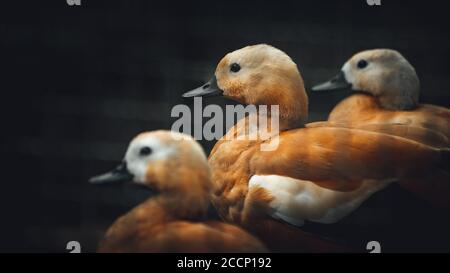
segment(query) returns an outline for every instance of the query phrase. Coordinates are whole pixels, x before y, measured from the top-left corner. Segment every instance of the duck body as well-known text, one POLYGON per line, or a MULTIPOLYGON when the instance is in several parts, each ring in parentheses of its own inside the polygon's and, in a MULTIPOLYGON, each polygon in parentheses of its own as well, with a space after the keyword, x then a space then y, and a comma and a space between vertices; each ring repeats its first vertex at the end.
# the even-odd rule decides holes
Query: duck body
POLYGON ((389 49, 374 49, 360 52, 351 57, 343 66, 339 74, 329 81, 315 86, 311 90, 321 92, 338 89, 345 89, 349 88, 357 93, 343 100, 332 110, 327 121, 309 124, 308 127, 325 126, 332 126, 361 129, 396 135, 417 141, 434 147, 445 148, 450 148, 450 109, 443 107, 418 103, 420 88, 420 81, 413 66, 397 51, 389 49))
POLYGON ((243 226, 263 240, 272 251, 336 252, 349 250, 347 246, 334 243, 305 232, 301 228, 306 221, 328 224, 338 222, 356 209, 373 194, 393 182, 407 183, 412 178, 427 181, 433 173, 440 170, 441 150, 402 137, 364 130, 334 127, 304 128, 307 117, 308 102, 302 79, 296 65, 284 52, 267 45, 256 45, 242 48, 226 55, 218 64, 213 80, 201 87, 188 92, 184 96, 195 96, 220 92, 224 96, 244 104, 261 105, 279 105, 279 113, 270 113, 270 117, 280 119, 278 130, 269 129, 269 138, 251 138, 261 135, 260 128, 250 124, 258 113, 251 113, 237 122, 215 145, 208 158, 212 173, 212 179, 215 184, 212 201, 223 219, 243 226), (263 150, 262 145, 276 147, 272 150, 263 150))
POLYGON ((284 131, 279 134, 279 148, 275 151, 261 151, 260 146, 268 141, 219 140, 209 157, 209 163, 212 169, 212 177, 217 187, 212 200, 220 215, 226 220, 243 226, 263 240, 272 251, 296 251, 315 252, 330 251, 334 252, 349 251, 349 248, 336 246, 329 242, 319 240, 316 236, 304 232, 300 229, 306 221, 324 224, 336 223, 354 211, 372 195, 393 182, 408 183, 412 178, 427 179, 436 167, 435 163, 439 161, 441 156, 438 150, 419 143, 398 137, 360 130, 327 127, 323 128, 301 128, 284 131))
MULTIPOLYGON (((319 127, 334 127, 353 128, 398 136, 440 149, 450 149, 450 110, 445 107, 418 103, 420 88, 420 81, 413 66, 397 51, 389 49, 374 49, 360 52, 351 57, 343 66, 339 74, 331 80, 313 87, 313 91, 320 92, 338 89, 350 89, 357 92, 339 103, 331 112, 327 121, 307 124, 308 128, 319 127)), ((438 206, 450 209, 450 202, 448 198, 450 191, 450 175, 448 171, 437 171, 432 178, 427 180, 412 179, 402 185, 411 192, 438 206)), ((447 161, 443 160, 441 165, 448 165, 447 161)))
POLYGON ((445 148, 450 147, 450 111, 448 108, 425 104, 419 104, 415 109, 409 110, 388 110, 380 107, 376 99, 367 94, 355 94, 345 99, 335 106, 328 118, 327 122, 317 122, 306 125, 308 127, 326 126, 337 127, 354 128, 390 134, 399 136, 414 140, 434 147, 445 148))
POLYGON ((206 221, 203 219, 182 220, 170 217, 156 204, 152 200, 137 207, 125 215, 119 218, 108 230, 104 238, 99 246, 98 252, 115 253, 212 253, 239 252, 266 252, 265 248, 257 239, 241 229, 233 225, 215 221, 206 221), (157 219, 159 214, 162 218, 155 222, 155 215, 157 219))
POLYGON ((123 163, 117 168, 111 172, 92 178, 91 183, 102 183, 124 181, 131 181, 157 192, 158 196, 149 199, 115 221, 109 229, 99 245, 98 252, 151 252, 174 253, 193 252, 197 253, 216 252, 267 252, 265 246, 255 237, 238 227, 230 224, 214 221, 206 221, 212 186, 210 171, 205 154, 198 143, 189 136, 166 131, 156 131, 138 135, 130 144, 123 163))
POLYGON ((303 128, 288 130, 279 134, 280 147, 275 151, 271 152, 260 151, 260 146, 263 142, 237 140, 233 141, 219 141, 208 159, 213 171, 212 177, 219 187, 213 200, 221 213, 226 219, 235 222, 245 221, 245 202, 246 196, 251 188, 264 188, 273 199, 270 205, 277 210, 273 216, 282 219, 292 213, 292 224, 301 226, 305 220, 323 223, 335 223, 350 213, 375 192, 383 188, 391 182, 413 177, 428 175, 434 164, 440 160, 440 151, 424 145, 398 137, 359 130, 341 128, 323 127, 321 128, 303 128))
MULTIPOLYGON (((448 108, 427 104, 418 104, 417 107, 411 110, 389 110, 382 108, 374 97, 366 94, 355 94, 345 99, 338 104, 329 115, 328 121, 309 124, 306 127, 315 127, 319 126, 349 128, 359 129, 393 135, 416 141, 425 145, 442 149, 450 149, 450 111, 448 108)), ((411 192, 440 207, 450 209, 450 201, 447 200, 450 193, 450 174, 447 168, 443 168, 427 178, 425 184, 422 179, 412 177, 407 181, 403 181, 402 185, 411 192)), ((442 165, 449 163, 442 158, 442 165)), ((404 159, 409 161, 413 159, 411 159, 404 159)))

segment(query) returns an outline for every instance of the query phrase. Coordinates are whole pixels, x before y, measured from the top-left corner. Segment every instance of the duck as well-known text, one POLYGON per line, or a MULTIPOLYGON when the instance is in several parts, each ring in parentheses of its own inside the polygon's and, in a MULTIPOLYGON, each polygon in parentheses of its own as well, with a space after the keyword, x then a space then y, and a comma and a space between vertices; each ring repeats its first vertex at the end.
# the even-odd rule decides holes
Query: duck
POLYGON ((112 171, 98 176, 92 177, 89 181, 94 184, 102 184, 122 182, 131 182, 149 189, 156 194, 116 220, 107 231, 105 236, 99 245, 98 252, 118 253, 131 252, 195 253, 224 252, 267 252, 266 248, 257 238, 240 228, 236 226, 218 221, 206 221, 206 217, 210 191, 212 190, 211 175, 206 156, 201 147, 191 136, 171 131, 159 130, 139 134, 130 143, 123 161, 119 166, 112 171))
POLYGON ((302 77, 295 62, 283 51, 267 44, 259 44, 242 48, 229 53, 221 59, 211 80, 204 85, 183 94, 183 97, 222 96, 246 105, 279 105, 278 113, 267 112, 268 116, 279 119, 278 130, 266 138, 246 138, 262 129, 255 126, 248 126, 258 111, 250 113, 238 121, 214 146, 208 159, 216 189, 212 197, 212 203, 224 220, 242 226, 257 236, 274 252, 338 252, 343 249, 325 238, 303 231, 305 223, 312 222, 324 224, 336 223, 354 211, 373 194, 381 190, 391 183, 407 181, 412 177, 427 182, 434 173, 442 169, 442 158, 447 158, 447 151, 397 136, 357 129, 333 127, 319 127, 309 128, 305 126, 308 116, 308 98, 302 77), (262 149, 262 144, 274 145, 278 148, 270 150, 262 149))
POLYGON ((450 147, 450 112, 449 108, 428 104, 419 104, 420 81, 414 68, 400 52, 390 49, 372 49, 357 53, 346 62, 337 76, 326 82, 313 86, 312 91, 319 92, 341 89, 350 89, 356 92, 336 105, 329 115, 328 121, 312 123, 307 127, 320 126, 334 126, 361 129, 386 133, 405 137, 435 147, 450 147))

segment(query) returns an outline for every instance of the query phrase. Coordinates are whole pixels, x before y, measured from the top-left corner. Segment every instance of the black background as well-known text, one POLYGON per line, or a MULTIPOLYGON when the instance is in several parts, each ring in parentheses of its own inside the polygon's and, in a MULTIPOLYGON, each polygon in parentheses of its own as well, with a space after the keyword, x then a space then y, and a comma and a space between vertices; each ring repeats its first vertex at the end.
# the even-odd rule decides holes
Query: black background
MULTIPOLYGON (((111 1, 83 0, 80 7, 68 6, 65 0, 49 1, 10 1, 0 6, 2 127, 2 203, 0 252, 64 252, 67 241, 76 240, 82 243, 82 251, 94 251, 99 238, 114 219, 144 199, 147 193, 127 186, 99 188, 87 184, 88 177, 112 168, 122 157, 129 140, 138 132, 163 128, 170 129, 174 119, 169 117, 172 106, 181 103, 192 105, 192 100, 182 100, 181 94, 201 84, 211 76, 217 62, 228 52, 249 44, 268 43, 288 53, 299 66, 307 88, 334 75, 350 56, 360 50, 381 47, 397 49, 415 66, 422 83, 421 101, 449 107, 450 96, 448 91, 449 55, 448 9, 443 2, 419 1, 383 1, 380 7, 368 7, 365 0, 325 1, 321 0, 265 1, 111 1)), ((342 223, 330 226, 310 225, 305 227, 335 239, 350 242, 363 250, 367 240, 380 240, 385 251, 450 251, 449 215, 431 207, 394 185, 378 194, 342 223)), ((325 119, 332 107, 349 93, 310 94, 310 121, 325 119)), ((214 98, 206 103, 231 103, 221 98, 214 98)), ((214 143, 202 141, 207 153, 214 143)))

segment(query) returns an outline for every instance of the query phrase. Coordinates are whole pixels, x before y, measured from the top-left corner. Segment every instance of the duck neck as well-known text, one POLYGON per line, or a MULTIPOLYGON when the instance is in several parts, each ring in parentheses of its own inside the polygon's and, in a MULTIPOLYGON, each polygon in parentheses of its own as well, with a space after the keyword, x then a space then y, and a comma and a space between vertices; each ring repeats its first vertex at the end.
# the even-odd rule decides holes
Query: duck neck
POLYGON ((173 177, 177 177, 176 181, 166 181, 165 184, 172 185, 176 185, 176 189, 166 189, 161 191, 161 192, 157 197, 151 198, 145 202, 140 206, 145 210, 149 220, 156 223, 166 222, 178 220, 188 220, 192 221, 204 219, 207 213, 209 202, 210 180, 205 181, 209 178, 209 172, 192 173, 192 171, 188 172, 184 168, 180 168, 173 177))
POLYGON ((373 110, 377 111, 382 108, 377 98, 369 94, 361 93, 356 93, 343 100, 338 104, 343 106, 340 106, 344 108, 350 109, 354 112, 367 111, 373 111, 373 110))
POLYGON ((280 120, 280 131, 283 131, 296 128, 303 128, 307 120, 307 118, 302 115, 295 115, 289 114, 285 115, 282 113, 280 113, 279 122, 280 120))
POLYGON ((180 194, 170 193, 166 193, 158 197, 154 200, 157 205, 159 210, 163 211, 166 216, 170 219, 177 220, 194 220, 203 219, 206 215, 208 207, 209 201, 205 196, 181 196, 180 194))
POLYGON ((208 198, 187 198, 178 194, 165 193, 146 201, 134 209, 132 213, 138 218, 147 224, 154 225, 182 220, 189 221, 194 221, 201 220, 206 218, 209 202, 208 198))
MULTIPOLYGON (((291 99, 286 97, 281 97, 277 98, 270 102, 270 105, 267 105, 267 111, 268 123, 273 119, 278 119, 278 122, 280 131, 283 131, 295 128, 299 128, 304 127, 308 117, 308 110, 306 92, 302 98, 291 99)), ((260 109, 258 106, 258 115, 262 114, 260 109)))
POLYGON ((303 80, 297 69, 293 69, 287 73, 286 78, 282 78, 267 87, 269 89, 262 91, 265 95, 262 99, 262 103, 256 103, 260 105, 267 105, 271 117, 279 118, 280 131, 303 127, 307 121, 308 117, 308 97, 304 85, 303 80), (270 111, 272 105, 278 105, 278 112, 274 111, 270 111))
POLYGON ((392 95, 390 96, 386 95, 382 95, 377 97, 380 107, 387 110, 400 111, 407 110, 411 110, 417 107, 417 99, 412 97, 407 96, 395 95, 397 96, 392 95))

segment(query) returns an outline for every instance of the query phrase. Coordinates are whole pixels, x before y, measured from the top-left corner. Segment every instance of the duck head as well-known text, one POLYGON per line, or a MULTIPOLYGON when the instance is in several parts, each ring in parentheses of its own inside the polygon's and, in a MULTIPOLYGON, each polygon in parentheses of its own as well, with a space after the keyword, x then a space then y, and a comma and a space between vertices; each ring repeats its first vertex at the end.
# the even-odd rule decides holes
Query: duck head
POLYGON ((207 194, 210 190, 210 171, 208 166, 207 159, 200 145, 190 136, 174 132, 166 131, 155 131, 140 134, 131 141, 128 148, 123 162, 115 169, 107 173, 93 177, 88 182, 95 184, 101 184, 117 182, 132 182, 144 186, 161 193, 179 193, 184 196, 203 195, 207 194))
POLYGON ((339 74, 331 80, 313 87, 312 91, 323 91, 350 88, 355 91, 368 93, 378 99, 379 104, 385 109, 394 110, 406 110, 413 109, 417 105, 419 96, 420 86, 420 82, 414 68, 399 52, 389 49, 375 49, 361 52, 356 54, 344 64, 339 74))
POLYGON ((303 123, 307 120, 308 106, 308 99, 305 90, 303 80, 296 65, 288 55, 281 50, 265 44, 260 44, 245 47, 227 54, 219 63, 216 68, 214 77, 208 82, 200 87, 188 92, 183 95, 183 97, 205 96, 214 96, 221 95, 244 104, 261 105, 279 105, 280 114, 280 118, 286 120, 303 123))

